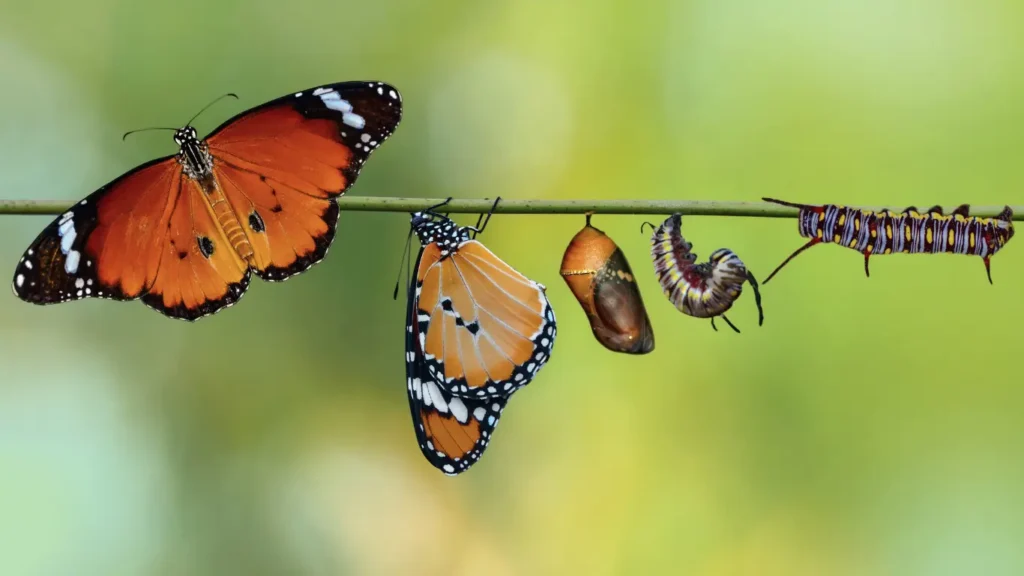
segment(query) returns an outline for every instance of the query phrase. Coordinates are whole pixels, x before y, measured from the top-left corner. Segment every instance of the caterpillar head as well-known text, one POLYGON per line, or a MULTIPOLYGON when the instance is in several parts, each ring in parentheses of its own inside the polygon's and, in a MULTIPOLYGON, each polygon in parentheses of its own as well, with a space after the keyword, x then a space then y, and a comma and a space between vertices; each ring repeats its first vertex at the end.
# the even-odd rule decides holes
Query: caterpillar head
POLYGON ((1014 236, 1014 228, 1012 219, 1013 215, 1012 209, 1007 205, 993 222, 991 244, 994 252, 1003 247, 1014 236))

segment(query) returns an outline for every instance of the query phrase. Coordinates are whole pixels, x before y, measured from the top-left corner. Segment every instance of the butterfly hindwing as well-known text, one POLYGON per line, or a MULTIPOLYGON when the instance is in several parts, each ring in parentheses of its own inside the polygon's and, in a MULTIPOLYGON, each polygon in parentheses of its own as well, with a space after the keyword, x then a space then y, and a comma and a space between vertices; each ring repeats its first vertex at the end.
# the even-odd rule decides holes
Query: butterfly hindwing
POLYGON ((159 239, 159 266, 154 280, 142 298, 145 304, 171 317, 189 320, 194 320, 230 306, 240 299, 249 285, 250 271, 235 249, 226 233, 215 221, 202 197, 204 193, 194 181, 181 177, 174 208, 164 227, 153 232, 159 239))

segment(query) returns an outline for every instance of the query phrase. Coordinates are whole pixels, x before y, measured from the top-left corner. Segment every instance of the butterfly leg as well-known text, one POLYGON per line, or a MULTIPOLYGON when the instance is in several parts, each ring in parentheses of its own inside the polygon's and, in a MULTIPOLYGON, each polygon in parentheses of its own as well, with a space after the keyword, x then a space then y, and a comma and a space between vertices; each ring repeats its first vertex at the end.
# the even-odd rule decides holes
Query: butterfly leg
MULTIPOLYGON (((499 195, 495 200, 492 206, 486 215, 486 220, 483 214, 478 220, 477 227, 474 227, 475 232, 474 234, 474 238, 478 235, 483 232, 487 225, 493 213, 501 199, 499 195)), ((589 216, 588 221, 589 223, 589 216)))
POLYGON ((722 317, 731 328, 737 333, 741 333, 739 329, 723 314, 722 317))
POLYGON ((987 277, 990 284, 993 284, 991 275, 990 264, 990 256, 985 256, 983 260, 986 268, 987 277))
POLYGON ((442 202, 435 205, 431 206, 424 210, 424 212, 429 213, 435 213, 436 210, 450 203, 453 198, 449 197, 442 202))
POLYGON ((763 326, 764 315, 762 305, 762 298, 759 289, 758 283, 752 273, 748 269, 747 274, 747 279, 753 290, 755 298, 755 302, 759 313, 759 326, 763 326))
POLYGON ((713 329, 713 330, 717 332, 718 330, 715 324, 715 320, 713 316, 711 319, 711 325, 713 329))

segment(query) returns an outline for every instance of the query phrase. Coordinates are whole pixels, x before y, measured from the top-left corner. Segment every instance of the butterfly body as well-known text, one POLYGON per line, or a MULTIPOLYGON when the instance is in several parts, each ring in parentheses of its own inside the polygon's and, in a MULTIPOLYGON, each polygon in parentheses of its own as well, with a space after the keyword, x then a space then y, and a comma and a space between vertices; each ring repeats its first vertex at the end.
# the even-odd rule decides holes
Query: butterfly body
POLYGON ((411 223, 421 243, 408 293, 406 333, 406 368, 408 399, 420 449, 431 464, 449 476, 465 471, 480 458, 512 393, 529 384, 551 356, 556 332, 555 317, 542 285, 526 278, 492 253, 472 235, 474 227, 460 227, 445 217, 428 212, 413 213, 411 223))
POLYGON ((17 297, 34 304, 51 304, 89 297, 138 300, 170 317, 193 321, 236 303, 246 290, 253 274, 267 281, 284 281, 324 259, 335 234, 339 211, 335 200, 352 186, 369 154, 393 133, 401 118, 401 99, 394 87, 378 82, 344 82, 288 95, 239 114, 201 140, 190 124, 173 132, 179 153, 141 165, 88 196, 46 227, 20 259, 12 286, 17 297))

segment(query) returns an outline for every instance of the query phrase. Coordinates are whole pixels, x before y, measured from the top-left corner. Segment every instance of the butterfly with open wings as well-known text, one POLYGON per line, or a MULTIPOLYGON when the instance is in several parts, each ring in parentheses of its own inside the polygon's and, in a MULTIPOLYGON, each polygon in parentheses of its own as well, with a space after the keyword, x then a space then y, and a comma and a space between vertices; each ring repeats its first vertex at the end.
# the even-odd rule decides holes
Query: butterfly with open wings
POLYGON ((448 475, 462 473, 482 456, 510 395, 530 383, 550 357, 556 333, 556 320, 544 286, 514 270, 475 238, 484 226, 460 226, 432 210, 412 214, 411 225, 421 244, 408 291, 406 333, 406 361, 407 391, 415 430, 422 453, 432 465, 448 475))
POLYGON ((335 236, 339 210, 335 200, 353 185, 370 154, 394 132, 402 117, 402 99, 397 89, 383 82, 345 82, 322 86, 281 97, 244 112, 222 124, 203 141, 189 124, 173 132, 179 153, 148 162, 115 179, 69 209, 46 227, 26 251, 16 267, 13 283, 14 294, 26 302, 45 305, 92 297, 120 300, 139 300, 169 317, 193 321, 236 303, 245 292, 253 274, 267 281, 284 281, 323 260, 335 236))

